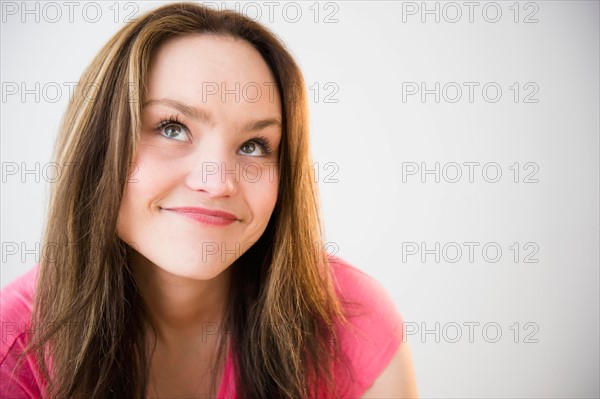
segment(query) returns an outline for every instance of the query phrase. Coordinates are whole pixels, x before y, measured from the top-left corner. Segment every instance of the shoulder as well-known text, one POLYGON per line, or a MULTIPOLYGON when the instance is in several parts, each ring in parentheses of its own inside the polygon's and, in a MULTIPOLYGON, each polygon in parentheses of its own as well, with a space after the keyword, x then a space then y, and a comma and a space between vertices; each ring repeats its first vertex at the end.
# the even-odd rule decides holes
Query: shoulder
POLYGON ((401 327, 402 316, 390 294, 380 282, 365 272, 341 258, 332 256, 330 260, 330 267, 336 292, 341 300, 351 323, 354 328, 359 328, 373 333, 374 327, 370 322, 376 322, 376 325, 382 328, 387 328, 384 333, 399 333, 395 329, 401 327))
POLYGON ((389 294, 384 288, 382 284, 374 278, 356 266, 341 258, 336 256, 330 256, 329 261, 330 267, 336 288, 341 295, 345 298, 352 299, 367 299, 380 301, 385 300, 391 300, 389 294))
POLYGON ((330 260, 330 268, 335 289, 345 310, 348 323, 337 325, 339 337, 342 350, 347 357, 344 361, 345 365, 336 364, 336 385, 345 387, 346 391, 341 393, 343 397, 360 397, 371 386, 391 362, 394 355, 398 352, 403 340, 402 317, 393 299, 381 283, 357 267, 338 257, 332 256, 330 260))
POLYGON ((0 391, 0 397, 38 397, 40 392, 38 387, 41 382, 38 370, 32 358, 27 356, 18 370, 15 369, 19 356, 25 348, 28 342, 28 336, 32 331, 30 324, 34 294, 38 275, 39 265, 38 264, 0 290, 0 323, 1 327, 0 354, 0 375, 3 382, 0 391))

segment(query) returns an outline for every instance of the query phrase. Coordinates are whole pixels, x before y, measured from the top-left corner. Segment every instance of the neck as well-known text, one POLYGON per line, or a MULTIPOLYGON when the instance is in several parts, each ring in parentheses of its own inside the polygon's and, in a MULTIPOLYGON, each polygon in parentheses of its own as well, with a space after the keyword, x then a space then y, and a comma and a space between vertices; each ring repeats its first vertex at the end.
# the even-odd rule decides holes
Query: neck
POLYGON ((223 320, 231 273, 230 267, 211 280, 196 280, 172 274, 157 266, 141 255, 134 251, 131 262, 133 272, 151 321, 157 333, 157 340, 166 345, 187 344, 202 338, 202 342, 211 341, 215 338, 223 320))

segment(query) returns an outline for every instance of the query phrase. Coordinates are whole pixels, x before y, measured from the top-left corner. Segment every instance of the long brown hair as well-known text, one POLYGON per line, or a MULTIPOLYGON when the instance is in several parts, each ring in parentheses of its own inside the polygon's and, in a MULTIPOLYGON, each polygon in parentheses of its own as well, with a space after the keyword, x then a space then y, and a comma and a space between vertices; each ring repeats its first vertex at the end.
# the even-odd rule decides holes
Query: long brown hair
MULTIPOLYGON (((336 396, 332 364, 341 353, 335 325, 346 321, 342 305, 334 290, 326 253, 323 249, 323 235, 317 187, 312 181, 307 98, 303 77, 296 63, 278 38, 258 23, 232 11, 215 11, 197 4, 177 3, 158 8, 125 26, 106 44, 83 74, 61 124, 54 157, 58 165, 69 165, 69 173, 53 185, 43 248, 48 249, 41 260, 32 318, 35 333, 26 351, 34 352, 47 383, 47 398, 144 398, 148 385, 149 357, 144 329, 149 319, 128 261, 130 247, 116 235, 116 219, 139 135, 141 106, 144 102, 150 61, 157 48, 168 38, 198 33, 231 36, 248 41, 259 51, 275 77, 282 103, 283 131, 278 165, 280 176, 278 199, 266 230, 259 240, 234 263, 225 319, 220 331, 231 336, 238 397, 303 398, 316 395, 319 383, 324 385, 329 396, 336 396)), ((218 367, 222 366, 225 341, 219 343, 218 367)), ((216 382, 214 374, 211 387, 213 393, 216 382)))

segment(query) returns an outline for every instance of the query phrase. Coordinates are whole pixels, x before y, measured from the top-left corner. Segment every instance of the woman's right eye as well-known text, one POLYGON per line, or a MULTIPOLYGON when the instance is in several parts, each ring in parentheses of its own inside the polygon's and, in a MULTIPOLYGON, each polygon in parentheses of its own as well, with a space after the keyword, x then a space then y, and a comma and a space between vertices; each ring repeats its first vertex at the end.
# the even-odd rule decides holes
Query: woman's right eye
POLYGON ((158 129, 159 133, 165 137, 176 140, 181 141, 190 141, 188 131, 186 127, 182 124, 178 122, 168 121, 164 121, 159 124, 158 129))

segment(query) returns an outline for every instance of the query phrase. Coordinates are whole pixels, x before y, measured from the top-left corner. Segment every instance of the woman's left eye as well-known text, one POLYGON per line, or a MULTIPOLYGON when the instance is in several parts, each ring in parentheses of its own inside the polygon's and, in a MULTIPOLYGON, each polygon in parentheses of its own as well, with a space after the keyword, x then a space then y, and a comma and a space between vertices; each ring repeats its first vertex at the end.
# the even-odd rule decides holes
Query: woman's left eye
POLYGON ((243 155, 258 156, 265 156, 271 154, 271 146, 269 140, 263 137, 258 137, 248 141, 239 148, 243 155))

